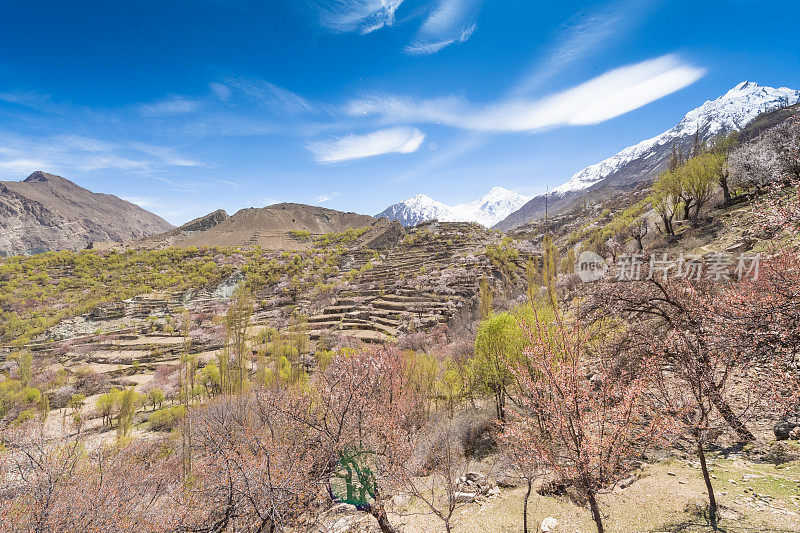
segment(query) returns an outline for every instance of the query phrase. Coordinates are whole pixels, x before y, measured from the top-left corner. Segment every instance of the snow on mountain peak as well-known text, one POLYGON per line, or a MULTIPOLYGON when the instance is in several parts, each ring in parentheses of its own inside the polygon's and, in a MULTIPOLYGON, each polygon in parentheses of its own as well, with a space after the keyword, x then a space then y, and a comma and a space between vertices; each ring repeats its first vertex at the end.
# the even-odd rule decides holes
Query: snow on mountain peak
POLYGON ((698 131, 705 140, 719 134, 741 129, 763 112, 800 102, 800 91, 784 87, 776 88, 762 86, 754 82, 742 81, 717 99, 706 101, 700 106, 688 112, 675 127, 657 136, 627 148, 612 157, 577 172, 569 181, 552 191, 557 195, 585 189, 604 179, 628 163, 645 156, 655 147, 670 143, 678 139, 694 136, 698 131))
POLYGON ((472 202, 450 206, 432 199, 426 195, 420 194, 388 208, 377 216, 385 216, 399 221, 407 226, 412 226, 428 220, 434 220, 457 222, 476 222, 488 227, 492 226, 529 201, 531 197, 522 195, 501 187, 493 187, 488 193, 479 199, 472 202))
POLYGON ((743 81, 738 84, 733 88, 726 93, 726 97, 732 93, 748 89, 752 87, 755 88, 759 87, 759 84, 755 82, 743 81))

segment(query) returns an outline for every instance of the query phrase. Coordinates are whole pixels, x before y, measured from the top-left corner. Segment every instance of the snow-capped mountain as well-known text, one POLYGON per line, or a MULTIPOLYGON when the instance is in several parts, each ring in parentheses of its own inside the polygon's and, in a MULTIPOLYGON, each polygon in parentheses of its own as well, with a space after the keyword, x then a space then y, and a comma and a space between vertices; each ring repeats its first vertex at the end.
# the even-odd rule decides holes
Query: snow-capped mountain
POLYGON ((500 187, 494 187, 483 197, 472 202, 451 206, 437 201, 423 194, 415 196, 397 204, 392 205, 377 216, 399 221, 405 226, 413 226, 425 221, 432 220, 466 222, 476 222, 489 227, 499 222, 528 202, 531 198, 500 187))
POLYGON ((422 222, 435 219, 442 220, 452 216, 452 208, 423 194, 419 194, 402 202, 392 205, 376 216, 379 217, 384 217, 401 222, 405 226, 414 226, 422 222))
MULTIPOLYGON (((569 202, 586 191, 607 185, 620 185, 636 183, 654 178, 666 163, 674 143, 686 151, 690 146, 696 133, 705 141, 719 134, 741 129, 762 113, 800 102, 800 91, 787 88, 764 87, 754 82, 745 82, 740 83, 719 98, 708 101, 687 113, 675 127, 655 137, 640 142, 599 163, 589 166, 573 175, 570 180, 553 190, 547 198, 554 212, 567 207, 569 202)), ((544 209, 544 195, 535 197, 521 208, 496 225, 498 229, 509 230, 541 216, 544 209)))

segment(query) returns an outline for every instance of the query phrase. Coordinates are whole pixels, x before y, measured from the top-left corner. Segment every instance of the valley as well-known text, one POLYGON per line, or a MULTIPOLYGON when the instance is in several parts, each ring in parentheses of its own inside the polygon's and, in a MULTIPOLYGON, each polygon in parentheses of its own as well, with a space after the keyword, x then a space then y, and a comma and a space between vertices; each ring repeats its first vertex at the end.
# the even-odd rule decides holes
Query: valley
POLYGON ((476 202, 451 207, 421 195, 392 206, 377 217, 296 203, 209 213, 177 227, 116 197, 96 195, 59 176, 36 171, 24 182, 0 182, 0 224, 7 253, 0 260, 0 530, 41 530, 398 532, 403 531, 790 531, 800 528, 798 381, 798 272, 800 92, 744 83, 687 114, 676 128, 588 168, 546 196, 526 197, 498 187, 476 202), (580 276, 586 253, 606 276, 588 281, 580 276), (622 273, 638 257, 641 277, 625 278, 622 273), (740 262, 756 258, 761 270, 739 271, 740 262), (658 274, 656 260, 676 259, 658 274), (691 263, 694 274, 673 275, 691 263))

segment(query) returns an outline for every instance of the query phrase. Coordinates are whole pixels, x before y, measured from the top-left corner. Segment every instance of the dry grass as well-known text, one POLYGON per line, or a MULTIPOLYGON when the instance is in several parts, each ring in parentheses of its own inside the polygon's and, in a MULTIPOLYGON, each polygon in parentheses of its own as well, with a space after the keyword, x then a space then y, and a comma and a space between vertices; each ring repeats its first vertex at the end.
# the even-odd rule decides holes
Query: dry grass
MULTIPOLYGON (((599 496, 608 533, 654 532, 703 532, 712 530, 695 504, 705 502, 707 497, 699 469, 693 462, 675 460, 645 465, 640 479, 625 489, 618 489, 599 496)), ((780 466, 756 463, 740 459, 715 459, 710 461, 718 501, 724 510, 719 530, 729 532, 787 532, 800 531, 800 460, 780 466)), ((522 532, 522 511, 525 488, 503 489, 500 495, 481 503, 471 504, 457 512, 455 532, 461 533, 522 532)), ((558 532, 594 532, 595 528, 588 510, 577 506, 565 497, 548 497, 532 494, 529 508, 529 523, 533 525, 531 531, 536 531, 544 518, 553 516, 559 520, 558 532)), ((427 532, 444 531, 442 523, 412 502, 403 513, 392 517, 406 532, 427 532)))

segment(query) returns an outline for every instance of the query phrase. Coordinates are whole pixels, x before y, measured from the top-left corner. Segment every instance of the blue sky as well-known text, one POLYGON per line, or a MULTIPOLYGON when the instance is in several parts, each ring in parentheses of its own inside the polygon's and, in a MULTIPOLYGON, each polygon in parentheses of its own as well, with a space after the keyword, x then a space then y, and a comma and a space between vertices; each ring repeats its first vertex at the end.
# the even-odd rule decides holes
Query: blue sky
POLYGON ((419 192, 451 204, 473 200, 498 185, 529 195, 563 183, 575 172, 676 124, 686 111, 720 95, 742 80, 800 89, 800 48, 792 2, 718 1, 541 2, 530 0, 171 0, 106 1, 0 0, 0 180, 21 180, 36 169, 60 174, 87 188, 128 198, 178 224, 221 207, 229 211, 286 200, 372 214, 419 192))

